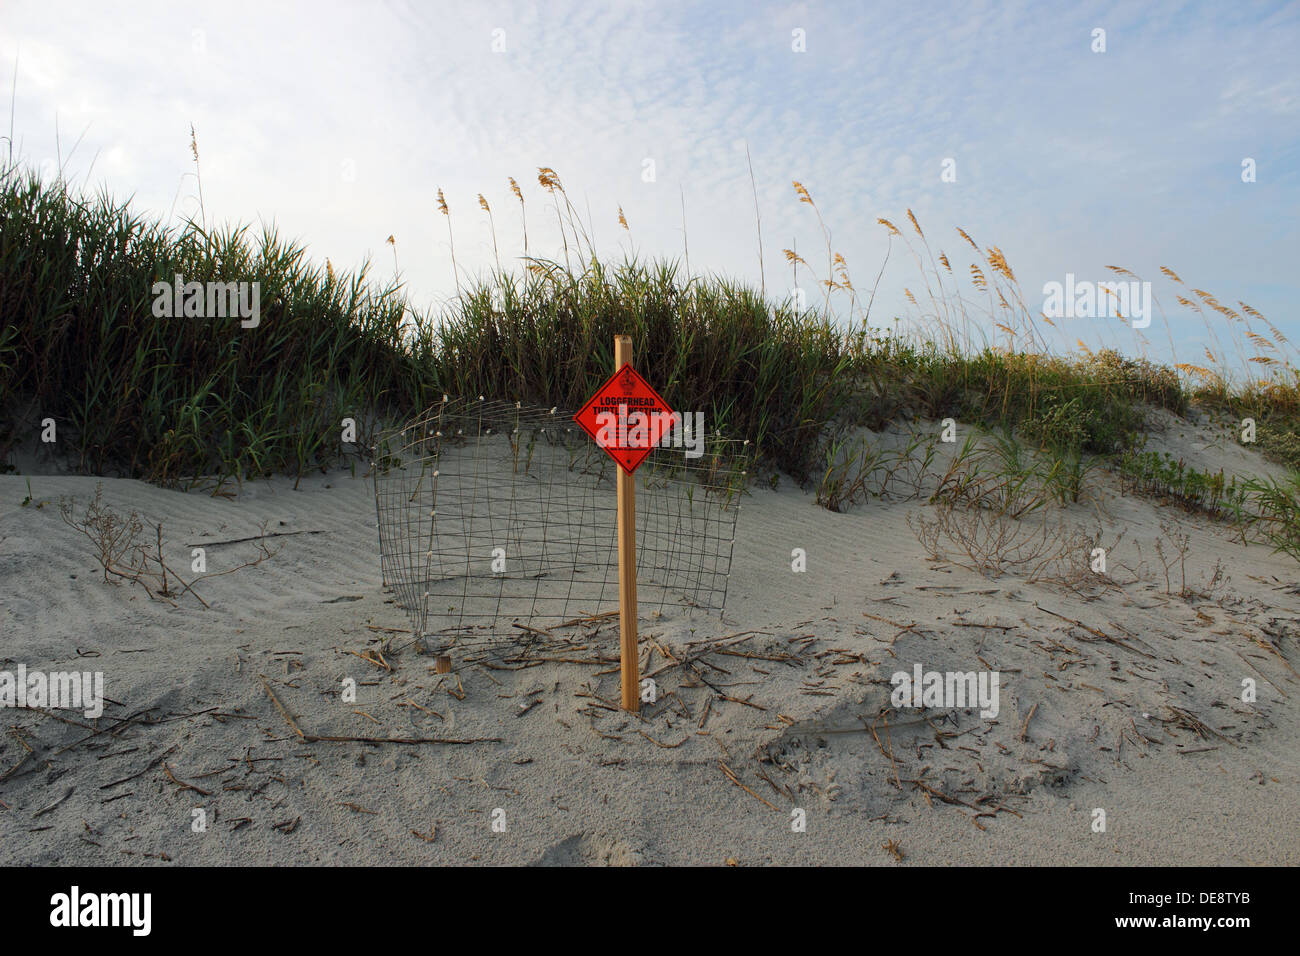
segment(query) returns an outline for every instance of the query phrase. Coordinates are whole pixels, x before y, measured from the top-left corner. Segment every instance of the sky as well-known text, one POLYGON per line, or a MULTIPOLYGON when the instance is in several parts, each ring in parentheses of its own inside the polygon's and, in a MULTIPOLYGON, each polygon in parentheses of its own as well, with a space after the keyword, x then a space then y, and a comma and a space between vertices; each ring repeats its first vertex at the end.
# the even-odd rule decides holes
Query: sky
MULTIPOLYGON (((1033 313, 1045 307, 1047 283, 1109 281, 1116 264, 1149 281, 1165 316, 1143 331, 1110 317, 1057 317, 1060 340, 1194 362, 1212 341, 1199 317, 1177 305, 1161 265, 1232 307, 1244 300, 1300 344, 1300 6, 1295 3, 880 3, 472 2, 73 3, 54 0, 0 2, 0 71, 11 100, 14 147, 25 161, 173 221, 199 213, 189 130, 195 129, 208 222, 270 223, 340 270, 370 259, 377 280, 399 276, 416 307, 437 310, 456 292, 448 238, 449 218, 462 284, 495 264, 491 228, 477 196, 490 203, 502 265, 517 268, 523 251, 520 210, 507 181, 513 175, 524 191, 530 254, 563 258, 552 197, 537 183, 538 167, 554 168, 605 260, 689 256, 691 272, 726 275, 788 298, 796 280, 782 250, 795 248, 810 264, 797 279, 810 304, 821 304, 828 250, 819 215, 863 299, 884 268, 870 320, 875 327, 927 308, 917 258, 877 220, 889 219, 910 239, 923 265, 946 252, 969 296, 969 248, 956 229, 1005 253, 1033 313), (907 219, 910 208, 924 232, 928 254, 907 219), (798 200, 796 179, 808 189, 817 209, 798 200), (437 211, 441 188, 451 217, 437 211)), ((832 302, 842 319, 853 310, 838 292, 832 302)))

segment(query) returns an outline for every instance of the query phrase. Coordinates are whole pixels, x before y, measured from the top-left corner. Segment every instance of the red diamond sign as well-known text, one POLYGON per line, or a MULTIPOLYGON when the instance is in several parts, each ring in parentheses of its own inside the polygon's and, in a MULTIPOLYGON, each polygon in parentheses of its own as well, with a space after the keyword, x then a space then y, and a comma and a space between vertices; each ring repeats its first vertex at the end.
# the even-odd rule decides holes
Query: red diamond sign
POLYGON ((670 428, 674 413, 652 387, 628 364, 624 364, 610 379, 603 384, 574 417, 575 421, 611 456, 626 473, 632 474, 670 428))

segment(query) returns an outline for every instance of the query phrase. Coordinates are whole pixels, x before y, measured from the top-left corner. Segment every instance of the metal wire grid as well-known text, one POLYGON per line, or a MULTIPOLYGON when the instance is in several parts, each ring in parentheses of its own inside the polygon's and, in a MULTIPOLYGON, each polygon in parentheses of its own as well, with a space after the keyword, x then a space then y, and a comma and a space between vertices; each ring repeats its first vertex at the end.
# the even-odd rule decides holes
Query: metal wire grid
MULTIPOLYGON (((410 618, 416 639, 434 638, 445 644, 497 643, 618 608, 615 464, 573 421, 570 412, 505 402, 446 398, 406 427, 384 433, 375 449, 374 475, 382 577, 410 618)), ((655 447, 636 473, 638 602, 641 612, 677 605, 718 612, 724 608, 740 500, 747 478, 747 443, 706 437, 700 458, 688 458, 681 447, 655 447)))

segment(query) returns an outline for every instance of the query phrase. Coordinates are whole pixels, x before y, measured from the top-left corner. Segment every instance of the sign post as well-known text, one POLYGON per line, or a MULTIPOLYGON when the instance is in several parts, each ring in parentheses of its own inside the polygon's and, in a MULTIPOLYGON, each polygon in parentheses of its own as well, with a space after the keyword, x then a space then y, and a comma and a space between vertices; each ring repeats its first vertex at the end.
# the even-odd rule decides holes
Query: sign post
POLYGON ((636 537, 635 518, 635 472, 669 427, 674 413, 657 393, 633 368, 632 338, 619 334, 614 341, 614 373, 573 418, 617 462, 617 540, 619 573, 620 641, 622 707, 629 712, 639 712, 639 660, 637 626, 636 537))
MULTIPOLYGON (((639 655, 637 623, 636 543, 635 518, 635 472, 620 468, 617 474, 617 537, 619 576, 620 622, 620 647, 622 706, 624 710, 634 713, 639 712, 639 655)), ((630 336, 620 335, 615 337, 614 350, 614 363, 616 372, 625 365, 632 367, 632 341, 630 336)))

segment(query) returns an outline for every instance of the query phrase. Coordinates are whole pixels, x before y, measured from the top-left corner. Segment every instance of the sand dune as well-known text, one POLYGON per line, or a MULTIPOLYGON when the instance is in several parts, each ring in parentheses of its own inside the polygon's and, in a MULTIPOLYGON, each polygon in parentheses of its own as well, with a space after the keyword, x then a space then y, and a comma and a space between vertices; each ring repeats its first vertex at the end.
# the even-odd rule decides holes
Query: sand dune
MULTIPOLYGON (((806 492, 756 486, 742 506, 725 617, 677 610, 642 617, 642 674, 656 679, 659 698, 637 718, 618 710, 617 625, 609 618, 554 631, 554 640, 453 650, 454 672, 443 676, 409 639, 407 618, 381 587, 372 484, 347 473, 245 485, 233 499, 166 491, 136 481, 53 475, 27 478, 0 476, 0 669, 102 670, 108 702, 98 721, 69 711, 6 710, 0 742, 0 864, 303 863, 898 864, 884 844, 898 847, 903 863, 1275 864, 1300 862, 1300 807, 1297 803, 1300 595, 1294 561, 1257 544, 1243 546, 1227 528, 1146 498, 1121 497, 1115 479, 1097 471, 1091 501, 1064 512, 1117 538, 1105 578, 1078 590, 1008 574, 993 578, 926 554, 906 520, 934 511, 914 501, 871 502, 838 515, 817 507, 806 492), (168 564, 187 570, 192 546, 206 547, 209 574, 258 558, 256 542, 219 543, 271 532, 272 558, 195 586, 209 608, 182 592, 170 606, 127 584, 106 584, 87 540, 59 519, 57 500, 67 494, 83 505, 102 482, 104 504, 162 524, 168 564), (915 667, 942 672, 998 671, 998 716, 981 718, 978 707, 895 708, 890 676, 915 667), (1171 530, 1188 535, 1184 568, 1168 587, 1154 544, 1171 530), (319 740, 325 737, 437 738, 448 743, 380 744, 319 740), (806 549, 807 572, 791 571, 792 549, 806 549), (1242 702, 1244 678, 1257 684, 1257 700, 1242 702), (356 702, 341 699, 347 678, 356 681, 356 702), (1094 832, 1095 810, 1105 810, 1106 831, 1094 832), (807 830, 791 830, 797 807, 807 830)), ((1190 453, 1214 436, 1207 426, 1161 439, 1190 453)))

